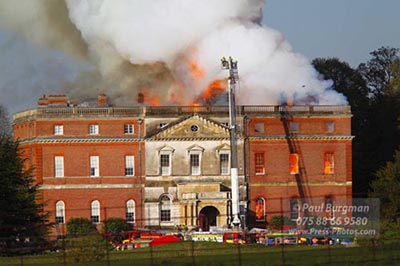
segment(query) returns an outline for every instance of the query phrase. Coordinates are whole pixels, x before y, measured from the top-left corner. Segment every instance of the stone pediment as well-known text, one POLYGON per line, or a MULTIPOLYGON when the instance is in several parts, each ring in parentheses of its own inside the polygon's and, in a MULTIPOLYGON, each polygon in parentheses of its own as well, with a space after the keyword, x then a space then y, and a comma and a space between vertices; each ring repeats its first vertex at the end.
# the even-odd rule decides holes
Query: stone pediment
POLYGON ((225 126, 196 114, 192 116, 178 122, 174 124, 165 127, 160 131, 149 138, 148 140, 173 140, 196 139, 229 139, 229 129, 225 126))

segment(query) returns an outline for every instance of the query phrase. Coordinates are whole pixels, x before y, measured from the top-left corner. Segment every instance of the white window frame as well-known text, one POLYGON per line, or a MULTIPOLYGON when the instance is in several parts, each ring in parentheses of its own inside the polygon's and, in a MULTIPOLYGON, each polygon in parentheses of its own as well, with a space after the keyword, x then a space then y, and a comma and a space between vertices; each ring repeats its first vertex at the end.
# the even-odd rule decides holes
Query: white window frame
POLYGON ((100 222, 100 202, 97 200, 95 200, 91 202, 91 209, 90 207, 91 215, 91 223, 94 224, 99 224, 100 222))
POLYGON ((125 155, 125 176, 133 176, 135 175, 134 160, 134 156, 132 155, 125 155))
POLYGON ((54 124, 53 130, 53 134, 56 135, 63 135, 63 125, 59 124, 55 125, 54 124))
POLYGON ((126 202, 126 223, 133 224, 134 224, 136 220, 135 217, 135 201, 132 199, 131 199, 126 202))
POLYGON ((171 175, 171 153, 161 153, 160 156, 160 174, 163 176, 171 175), (162 158, 167 158, 168 156, 168 165, 164 165, 165 159, 162 158))
POLYGON ((97 124, 90 124, 89 127, 89 135, 98 135, 99 133, 99 125, 97 124))
POLYGON ((230 173, 230 153, 226 152, 221 152, 219 155, 220 170, 220 174, 223 175, 229 175, 230 173), (223 161, 222 158, 223 156, 227 156, 227 160, 225 161, 225 160, 223 161), (223 164, 223 162, 225 162, 227 163, 226 168, 223 164))
POLYGON ((160 221, 161 223, 166 222, 168 222, 167 223, 172 221, 171 212, 172 214, 172 205, 171 198, 167 195, 165 194, 160 197, 159 205, 160 207, 160 221))
POLYGON ((202 147, 196 144, 187 148, 188 154, 188 160, 190 175, 195 176, 201 175, 202 171, 202 153, 203 153, 205 149, 202 147), (196 162, 191 159, 196 158, 193 156, 197 156, 198 158, 198 166, 194 165, 193 162, 196 162))
POLYGON ((266 170, 264 169, 266 168, 265 165, 265 159, 266 161, 265 157, 266 157, 265 153, 261 152, 255 152, 254 154, 255 170, 255 175, 264 175, 266 170), (256 159, 257 155, 262 155, 263 163, 263 165, 259 164, 258 166, 257 161, 256 159), (261 170, 261 166, 262 167, 262 171, 257 171, 259 166, 261 170))
POLYGON ((174 150, 175 149, 169 146, 165 145, 159 149, 158 150, 158 164, 159 174, 162 176, 168 176, 172 175, 172 157, 174 150), (167 158, 168 155, 168 165, 163 165, 162 160, 162 158, 167 158))
POLYGON ((134 125, 132 124, 125 124, 124 127, 124 134, 130 134, 128 135, 134 134, 134 125))
POLYGON ((196 176, 201 175, 201 153, 199 152, 190 152, 189 156, 190 174, 191 175, 196 176))
POLYGON ((55 207, 55 223, 58 224, 64 224, 65 222, 65 203, 62 201, 57 201, 55 207))
POLYGON ((93 177, 99 177, 99 156, 90 156, 90 176, 93 177))
POLYGON ((64 177, 64 156, 54 156, 54 177, 64 177))

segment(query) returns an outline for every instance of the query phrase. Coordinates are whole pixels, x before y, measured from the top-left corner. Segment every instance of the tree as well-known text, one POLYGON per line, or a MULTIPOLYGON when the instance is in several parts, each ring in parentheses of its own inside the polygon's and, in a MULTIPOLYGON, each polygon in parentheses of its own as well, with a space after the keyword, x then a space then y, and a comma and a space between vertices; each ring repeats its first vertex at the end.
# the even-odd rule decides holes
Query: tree
POLYGON ((398 48, 386 47, 382 47, 370 53, 370 55, 373 57, 366 63, 359 64, 358 71, 363 77, 374 96, 373 99, 378 100, 384 95, 388 88, 394 76, 393 71, 393 65, 400 61, 399 53, 400 49, 398 48))
POLYGON ((382 47, 370 53, 372 57, 368 62, 359 66, 358 70, 363 77, 372 93, 370 97, 370 111, 368 112, 369 128, 367 129, 369 142, 367 146, 370 153, 371 162, 370 166, 371 172, 371 179, 374 179, 373 173, 386 164, 387 161, 391 160, 395 151, 400 145, 399 117, 400 115, 400 93, 396 86, 400 73, 400 57, 398 48, 382 47))
POLYGON ((14 252, 13 248, 17 248, 22 246, 28 242, 31 247, 34 243, 34 248, 40 248, 41 244, 46 243, 45 238, 48 232, 49 227, 48 220, 48 213, 43 211, 44 204, 38 202, 38 185, 34 184, 32 176, 32 168, 28 169, 24 169, 25 162, 19 149, 19 144, 13 140, 11 136, 4 134, 0 136, 0 163, 1 161, 0 174, 1 179, 0 186, 0 244, 5 248, 0 250, 8 254, 14 252))
POLYGON ((11 124, 9 116, 7 111, 4 107, 0 105, 0 135, 2 135, 11 136, 12 134, 11 124))
POLYGON ((393 160, 386 163, 386 165, 378 170, 375 175, 376 179, 372 181, 369 196, 373 198, 379 198, 380 202, 380 207, 381 233, 384 238, 395 239, 397 241, 400 236, 400 187, 400 150, 396 150, 393 160))
POLYGON ((374 198, 379 198, 381 203, 381 218, 389 221, 393 222, 398 220, 400 216, 400 156, 400 150, 396 150, 393 160, 386 163, 386 165, 378 170, 375 175, 376 179, 371 182, 371 189, 370 196, 374 198))
POLYGON ((369 137, 370 119, 369 90, 362 75, 356 70, 350 67, 347 63, 335 58, 315 58, 312 63, 318 72, 322 75, 324 79, 333 81, 333 88, 337 91, 344 94, 347 98, 351 107, 353 116, 352 121, 352 133, 355 137, 353 144, 353 194, 359 195, 365 195, 368 191, 368 187, 370 178, 365 178, 371 175, 373 163, 371 161, 373 158, 369 149, 372 144, 369 137))
POLYGON ((347 98, 352 108, 357 111, 368 106, 369 100, 368 98, 369 94, 369 90, 365 81, 360 73, 356 70, 350 67, 348 63, 341 61, 337 58, 315 58, 312 62, 317 71, 322 74, 324 79, 333 81, 333 88, 337 91, 344 94, 347 98))

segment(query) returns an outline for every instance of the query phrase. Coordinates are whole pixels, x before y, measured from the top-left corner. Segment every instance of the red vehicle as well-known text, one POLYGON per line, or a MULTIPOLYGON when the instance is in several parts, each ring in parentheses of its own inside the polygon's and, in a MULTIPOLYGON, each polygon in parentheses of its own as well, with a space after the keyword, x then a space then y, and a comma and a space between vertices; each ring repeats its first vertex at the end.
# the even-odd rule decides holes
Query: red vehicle
POLYGON ((182 241, 182 237, 175 235, 166 235, 158 232, 146 231, 130 231, 126 232, 122 232, 123 239, 116 247, 117 250, 123 250, 136 248, 153 246, 157 246, 170 243, 182 241))
POLYGON ((238 231, 234 231, 232 232, 225 232, 223 235, 223 242, 226 243, 242 244, 246 244, 248 243, 247 236, 245 232, 238 231))

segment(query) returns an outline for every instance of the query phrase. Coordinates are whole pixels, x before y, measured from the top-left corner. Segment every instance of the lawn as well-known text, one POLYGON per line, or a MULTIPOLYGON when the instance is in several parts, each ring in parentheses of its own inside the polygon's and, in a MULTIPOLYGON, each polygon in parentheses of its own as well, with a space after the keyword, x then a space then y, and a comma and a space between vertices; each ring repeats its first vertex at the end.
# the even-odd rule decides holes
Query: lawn
POLYGON ((86 262, 76 263, 69 252, 62 252, 11 258, 0 257, 0 265, 55 265, 122 266, 129 265, 142 266, 154 266, 158 265, 167 266, 171 265, 178 266, 193 266, 197 265, 218 266, 230 266, 235 265, 242 266, 293 265, 306 266, 315 265, 369 265, 373 266, 384 265, 400 265, 400 257, 399 246, 371 247, 322 246, 274 246, 250 245, 240 245, 200 242, 181 242, 157 247, 136 249, 127 251, 114 251, 104 252, 101 260, 93 262, 86 262))

